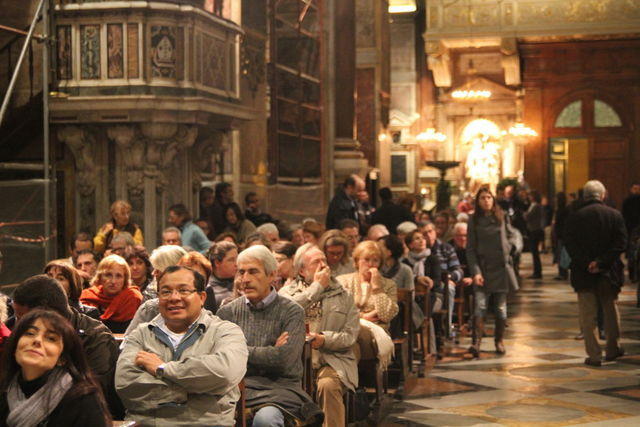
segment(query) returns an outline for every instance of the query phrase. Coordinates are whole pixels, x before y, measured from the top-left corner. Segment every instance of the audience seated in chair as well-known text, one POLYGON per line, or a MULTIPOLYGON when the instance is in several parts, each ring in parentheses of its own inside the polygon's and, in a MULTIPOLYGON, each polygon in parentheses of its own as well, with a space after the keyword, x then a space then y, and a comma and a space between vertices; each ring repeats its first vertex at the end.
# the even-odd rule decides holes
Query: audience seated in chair
POLYGON ((220 320, 202 307, 206 297, 204 276, 189 267, 175 266, 167 269, 160 279, 158 292, 160 314, 150 322, 139 325, 127 338, 116 368, 116 389, 128 410, 127 418, 143 425, 219 425, 234 426, 235 406, 240 394, 238 386, 246 371, 247 347, 242 331, 233 323, 220 320))

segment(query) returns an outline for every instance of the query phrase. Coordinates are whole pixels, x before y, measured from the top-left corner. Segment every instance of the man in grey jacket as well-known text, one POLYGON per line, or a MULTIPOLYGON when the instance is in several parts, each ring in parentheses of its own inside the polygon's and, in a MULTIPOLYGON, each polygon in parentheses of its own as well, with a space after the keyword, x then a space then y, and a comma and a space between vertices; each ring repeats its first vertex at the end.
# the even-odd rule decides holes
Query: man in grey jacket
POLYGON ((359 312, 354 303, 353 299, 330 274, 325 255, 317 246, 307 243, 298 249, 294 258, 294 267, 297 277, 294 281, 282 288, 279 293, 294 300, 305 309, 305 321, 313 338, 312 345, 312 359, 314 369, 317 373, 318 401, 325 415, 324 426, 345 426, 345 410, 342 397, 345 388, 354 391, 358 383, 358 371, 356 359, 352 347, 358 338, 359 324, 359 312))
POLYGON ((172 266, 166 269, 160 280, 158 292, 160 314, 150 322, 139 325, 128 337, 116 367, 116 389, 128 411, 127 419, 135 420, 139 425, 172 426, 217 425, 234 426, 235 405, 240 395, 238 385, 245 375, 248 351, 243 333, 239 327, 230 322, 223 321, 202 308, 206 297, 204 278, 198 273, 187 267, 172 266))

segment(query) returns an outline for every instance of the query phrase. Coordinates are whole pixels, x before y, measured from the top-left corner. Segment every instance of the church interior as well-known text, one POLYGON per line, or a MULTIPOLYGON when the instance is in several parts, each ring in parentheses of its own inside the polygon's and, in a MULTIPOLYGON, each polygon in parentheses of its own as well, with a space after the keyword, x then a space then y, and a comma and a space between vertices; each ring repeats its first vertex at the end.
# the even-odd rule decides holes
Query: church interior
MULTIPOLYGON (((198 217, 201 189, 228 182, 240 206, 249 192, 256 194, 264 211, 293 225, 311 217, 322 223, 337 188, 352 174, 363 177, 371 206, 380 205, 379 189, 389 187, 395 200, 405 200, 414 212, 456 205, 487 185, 494 193, 509 184, 536 191, 551 202, 562 192, 574 198, 587 180, 596 179, 604 184, 610 204, 620 210, 631 185, 640 182, 640 0, 0 0, 0 93, 4 101, 0 115, 0 261, 0 285, 15 284, 53 258, 66 257, 73 236, 84 229, 93 232, 110 219, 110 204, 120 199, 130 202, 132 220, 141 227, 148 250, 160 245, 169 207, 181 203, 198 217)), ((584 366, 582 342, 572 339, 579 331, 575 298, 568 283, 553 282, 551 254, 543 254, 545 280, 525 283, 511 302, 506 342, 510 352, 501 358, 488 350, 472 361, 456 347, 466 336, 451 337, 445 357, 408 363, 397 382, 391 377, 386 398, 367 422, 380 426, 467 425, 623 426, 640 424, 640 314, 635 304, 635 284, 624 286, 619 301, 628 358, 599 370, 584 366)), ((523 254, 522 276, 532 274, 528 254, 523 254)))

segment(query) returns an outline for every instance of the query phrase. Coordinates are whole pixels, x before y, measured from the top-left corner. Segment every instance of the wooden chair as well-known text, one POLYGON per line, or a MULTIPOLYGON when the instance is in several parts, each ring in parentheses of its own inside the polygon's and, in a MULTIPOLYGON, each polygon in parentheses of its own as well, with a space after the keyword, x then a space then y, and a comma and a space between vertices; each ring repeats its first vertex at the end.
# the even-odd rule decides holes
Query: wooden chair
POLYGON ((312 339, 307 336, 303 347, 302 355, 303 371, 302 386, 309 396, 314 396, 315 390, 315 378, 312 361, 312 350, 311 345, 312 339))
MULTIPOLYGON (((398 304, 401 308, 402 319, 398 319, 401 323, 401 333, 392 338, 394 343, 396 364, 399 368, 399 384, 403 383, 408 376, 412 364, 410 362, 413 345, 413 324, 412 319, 413 291, 405 289, 398 289, 398 304)), ((390 368, 390 373, 396 373, 396 370, 390 368)))
POLYGON ((236 404, 235 419, 235 427, 246 427, 247 423, 247 416, 245 396, 245 384, 244 378, 238 385, 240 392, 240 398, 236 404))
POLYGON ((416 339, 417 347, 416 355, 420 365, 418 369, 419 375, 423 375, 425 363, 430 354, 431 342, 431 290, 427 287, 420 284, 415 284, 415 299, 420 302, 419 305, 423 312, 425 317, 425 319, 421 327, 414 330, 414 335, 416 339))

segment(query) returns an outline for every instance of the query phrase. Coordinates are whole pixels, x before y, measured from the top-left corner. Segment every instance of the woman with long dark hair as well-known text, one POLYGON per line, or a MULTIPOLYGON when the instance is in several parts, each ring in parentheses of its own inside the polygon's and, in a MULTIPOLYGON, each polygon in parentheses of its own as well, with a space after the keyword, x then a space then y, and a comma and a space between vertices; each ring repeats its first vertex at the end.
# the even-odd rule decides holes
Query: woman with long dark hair
POLYGON ((507 316, 507 295, 509 291, 518 289, 518 284, 513 267, 511 257, 511 251, 515 248, 515 243, 511 239, 515 236, 508 222, 508 218, 497 204, 493 195, 488 188, 482 188, 476 193, 474 213, 470 219, 468 225, 467 259, 473 280, 476 305, 474 315, 474 326, 473 343, 469 350, 475 357, 479 356, 481 341, 488 301, 492 301, 492 306, 496 319, 495 331, 494 335, 496 352, 503 355, 506 351, 503 342, 503 338, 507 316))
POLYGON ((131 280, 132 284, 138 287, 143 296, 144 301, 155 298, 157 297, 156 286, 149 286, 153 279, 153 269, 146 247, 137 245, 133 247, 132 251, 128 254, 127 254, 125 259, 130 268, 131 274, 131 280))
POLYGON ((37 309, 29 312, 20 320, 6 346, 0 380, 0 426, 106 426, 111 424, 106 404, 100 387, 90 372, 80 340, 70 323, 60 315, 51 311, 37 309))
POLYGON ((226 228, 222 232, 230 232, 234 234, 239 245, 243 244, 249 235, 250 235, 256 231, 256 227, 252 222, 245 218, 238 204, 232 203, 228 205, 224 208, 226 228))
POLYGON ((83 290, 83 279, 77 269, 64 260, 55 260, 48 263, 45 267, 43 273, 57 281, 62 287, 68 299, 69 305, 78 311, 91 317, 99 320, 100 314, 99 310, 95 307, 82 304, 79 299, 83 290))

